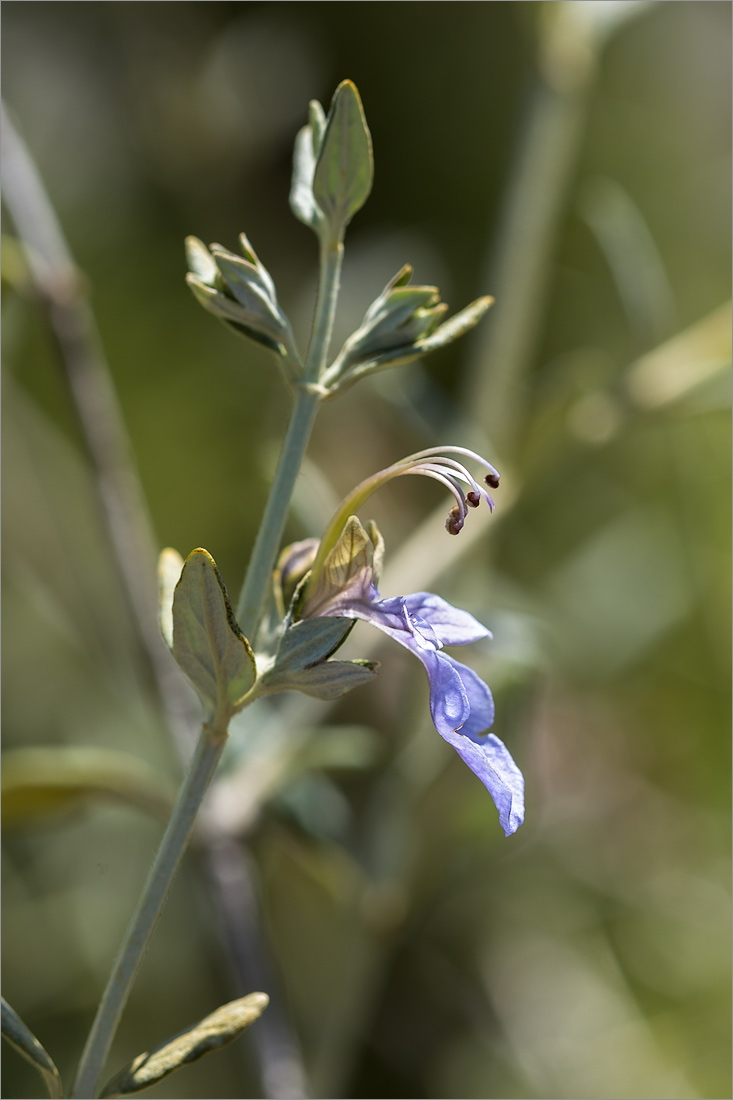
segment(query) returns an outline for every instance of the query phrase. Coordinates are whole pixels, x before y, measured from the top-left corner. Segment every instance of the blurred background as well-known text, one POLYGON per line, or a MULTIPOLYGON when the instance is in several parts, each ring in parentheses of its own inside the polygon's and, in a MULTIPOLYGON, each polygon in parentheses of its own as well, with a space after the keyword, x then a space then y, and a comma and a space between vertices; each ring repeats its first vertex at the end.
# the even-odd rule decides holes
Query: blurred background
MULTIPOLYGON (((186 695, 176 743, 158 696, 167 675, 180 698, 178 671, 132 607, 130 587, 151 585, 143 510, 117 528, 117 563, 98 492, 106 483, 99 456, 123 439, 104 381, 105 355, 158 548, 207 546, 235 595, 240 586, 291 403, 269 355, 231 334, 197 305, 184 284, 183 238, 191 233, 231 248, 246 230, 304 343, 316 287, 317 240, 288 211, 292 143, 312 97, 327 103, 341 78, 357 82, 374 139, 375 190, 349 229, 336 348, 403 262, 456 309, 487 292, 497 304, 470 337, 420 362, 370 379, 322 409, 288 525, 290 538, 319 535, 335 501, 367 474, 419 448, 450 441, 480 449, 503 471, 494 517, 481 509, 457 540, 442 529, 448 504, 433 484, 397 483, 369 504, 388 544, 384 596, 431 588, 490 625, 495 638, 460 653, 494 688, 496 729, 527 776, 527 823, 505 840, 488 794, 432 729, 423 672, 406 652, 357 623, 348 651, 382 661, 379 679, 329 708, 299 696, 255 706, 239 721, 204 823, 155 935, 115 1044, 108 1072, 236 996, 261 987, 272 1005, 238 1042, 147 1091, 158 1097, 718 1097, 730 1095, 730 4, 716 3, 120 3, 6 3, 2 46, 6 160, 3 286, 4 414, 4 993, 70 1079, 120 939, 155 851, 186 747, 186 695), (33 161, 67 243, 60 242, 17 154, 19 140, 33 161), (81 277, 54 284, 48 261, 68 248, 81 277), (80 339, 62 329, 69 317, 81 318, 80 339)), ((38 1096, 34 1070, 6 1051, 3 1096, 38 1096)))

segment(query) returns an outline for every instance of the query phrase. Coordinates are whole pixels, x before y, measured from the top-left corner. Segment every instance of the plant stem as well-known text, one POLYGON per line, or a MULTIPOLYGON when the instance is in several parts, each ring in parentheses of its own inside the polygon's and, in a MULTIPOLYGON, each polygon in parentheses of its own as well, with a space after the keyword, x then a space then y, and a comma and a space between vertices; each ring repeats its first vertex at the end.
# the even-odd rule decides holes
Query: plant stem
POLYGON ((325 366, 332 334, 340 283, 344 249, 342 239, 327 241, 321 243, 319 287, 313 325, 305 366, 305 375, 307 382, 319 382, 325 366))
MULTIPOLYGON (((196 817, 226 742, 227 730, 204 724, 198 745, 154 863, 104 993, 84 1049, 71 1095, 74 1099, 96 1096, 99 1079, 128 996, 191 834, 196 817)), ((294 408, 238 607, 238 619, 246 635, 254 639, 296 481, 322 395, 317 385, 325 365, 332 332, 343 256, 343 243, 339 241, 322 245, 319 290, 310 345, 305 368, 305 384, 297 388, 294 408)))
POLYGON ((236 612, 237 620, 245 636, 254 644, 264 601, 287 517, 288 508, 308 443, 320 399, 318 394, 299 388, 296 392, 295 402, 280 456, 277 469, 255 543, 236 612))
POLYGON ((100 1076, 133 983, 168 894, 193 828, 194 822, 226 742, 226 730, 205 724, 176 804, 110 977, 82 1054, 71 1096, 75 1098, 89 1098, 97 1095, 100 1076))
POLYGON ((319 288, 312 332, 305 367, 305 384, 297 388, 295 402, 272 487, 252 554, 237 608, 237 619, 245 636, 254 644, 263 607, 286 521, 288 509, 322 395, 317 387, 325 365, 332 333, 339 288, 343 255, 343 242, 336 241, 322 244, 319 288))

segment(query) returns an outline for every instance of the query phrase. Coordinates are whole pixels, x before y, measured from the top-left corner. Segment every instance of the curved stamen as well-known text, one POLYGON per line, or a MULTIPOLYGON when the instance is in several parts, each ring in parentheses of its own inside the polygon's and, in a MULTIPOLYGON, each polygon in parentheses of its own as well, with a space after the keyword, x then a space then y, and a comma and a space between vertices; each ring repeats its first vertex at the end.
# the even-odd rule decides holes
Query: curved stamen
POLYGON ((458 529, 448 528, 451 533, 457 534, 462 527, 467 512, 466 499, 460 486, 447 474, 441 471, 439 467, 428 464, 423 464, 404 470, 405 474, 419 474, 430 477, 441 483, 452 492, 457 502, 448 517, 455 515, 459 524, 458 529))
POLYGON ((480 455, 466 448, 449 445, 417 452, 382 470, 361 482, 343 501, 327 527, 312 566, 309 587, 313 585, 320 574, 328 555, 336 544, 350 515, 355 514, 372 493, 393 478, 410 474, 419 474, 433 478, 450 491, 456 501, 447 518, 446 528, 450 534, 458 534, 463 527, 469 508, 477 508, 482 498, 486 500, 490 510, 494 509, 494 502, 488 493, 461 462, 449 457, 444 453, 461 455, 476 462, 488 472, 484 480, 493 488, 499 484, 499 472, 480 455), (461 481, 471 487, 469 493, 464 492, 461 481))
POLYGON ((437 447, 410 455, 405 461, 437 456, 442 453, 454 453, 461 454, 473 460, 487 470, 493 480, 487 482, 493 488, 498 487, 500 475, 494 466, 479 454, 467 448, 454 445, 448 445, 437 447))
POLYGON ((458 471, 458 476, 467 483, 471 485, 474 492, 467 494, 468 502, 471 507, 477 507, 481 498, 485 499, 491 512, 495 506, 494 502, 488 493, 472 476, 465 466, 455 460, 441 456, 436 456, 437 460, 442 464, 448 465, 458 471))

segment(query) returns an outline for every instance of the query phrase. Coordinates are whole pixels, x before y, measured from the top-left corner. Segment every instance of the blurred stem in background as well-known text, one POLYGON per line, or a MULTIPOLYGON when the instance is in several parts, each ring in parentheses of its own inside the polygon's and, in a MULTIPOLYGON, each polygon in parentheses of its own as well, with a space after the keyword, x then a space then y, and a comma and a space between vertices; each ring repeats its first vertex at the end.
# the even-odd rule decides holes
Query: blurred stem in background
POLYGON ((112 557, 129 610, 129 617, 145 660, 145 674, 152 673, 154 684, 179 751, 189 752, 197 719, 189 694, 162 647, 156 614, 155 567, 157 556, 156 541, 130 443, 96 323, 87 295, 84 277, 76 265, 30 153, 2 105, 3 154, 2 163, 3 200, 18 233, 36 294, 44 309, 91 468, 112 557))
POLYGON ((584 127, 602 50, 614 31, 652 6, 653 0, 622 0, 611 5, 580 0, 563 0, 544 6, 538 32, 536 85, 528 107, 522 136, 506 187, 500 236, 486 269, 484 281, 498 299, 491 323, 474 338, 474 351, 465 374, 464 405, 467 415, 481 425, 490 424, 497 457, 514 459, 522 424, 524 384, 540 334, 553 250, 584 127))
MULTIPOLYGON (((190 754, 198 706, 163 646, 156 614, 155 578, 157 549, 145 498, 132 456, 132 450, 94 316, 86 296, 83 276, 77 267, 32 158, 3 106, 3 154, 2 165, 3 199, 20 238, 35 291, 45 309, 94 478, 112 558, 128 604, 131 619, 181 762, 185 762, 190 754)), ((214 841, 210 852, 204 842, 199 846, 214 895, 214 909, 220 920, 236 993, 242 994, 266 976, 273 989, 272 969, 263 958, 255 969, 253 960, 268 949, 259 931, 256 904, 244 851, 239 847, 239 866, 233 868, 233 850, 228 848, 223 871, 221 846, 214 841), (237 949, 237 943, 248 936, 257 946, 237 949)), ((298 1045, 275 996, 257 1028, 251 1034, 266 1095, 287 1098, 306 1095, 298 1045)), ((298 430, 300 447, 305 448, 318 398, 299 390, 298 430)))

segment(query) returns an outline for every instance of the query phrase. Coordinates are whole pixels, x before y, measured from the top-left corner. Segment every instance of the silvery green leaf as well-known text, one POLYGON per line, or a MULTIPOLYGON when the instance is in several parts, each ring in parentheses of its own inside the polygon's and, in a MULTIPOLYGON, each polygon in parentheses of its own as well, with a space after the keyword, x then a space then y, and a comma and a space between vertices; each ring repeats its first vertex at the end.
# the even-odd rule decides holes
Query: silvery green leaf
POLYGON ((257 267, 230 253, 214 248, 212 253, 221 274, 235 299, 252 315, 262 319, 262 325, 272 332, 286 335, 287 322, 264 282, 257 267))
POLYGON ((274 282, 269 272, 258 258, 248 238, 245 233, 240 233, 239 237, 240 245, 245 259, 256 267, 260 275, 264 286, 273 302, 277 301, 276 291, 274 282))
POLYGON ((2 822, 4 828, 21 827, 47 819, 51 815, 75 812, 101 800, 131 805, 164 820, 170 813, 173 803, 173 793, 162 776, 138 757, 110 749, 79 745, 75 746, 37 746, 5 752, 1 779, 2 795, 2 822))
POLYGON ((362 377, 389 368, 404 365, 434 350, 452 343, 474 327, 493 303, 493 297, 484 297, 478 299, 430 333, 412 344, 387 349, 352 367, 344 368, 340 356, 334 362, 324 378, 324 383, 328 385, 332 394, 347 389, 362 377))
POLYGON ((310 126, 306 126, 301 129, 296 137, 293 159, 293 172, 289 200, 292 211, 301 222, 314 228, 318 226, 323 219, 313 196, 313 181, 316 159, 313 150, 313 136, 310 126))
POLYGON ((343 81, 336 90, 330 108, 314 172, 312 193, 329 226, 333 239, 340 239, 347 224, 365 202, 371 190, 373 177, 373 163, 371 139, 358 92, 353 82, 343 81))
POLYGON ((254 684, 256 673, 254 654, 235 620, 224 583, 213 559, 205 549, 195 549, 187 558, 174 594, 173 607, 173 655, 205 703, 214 712, 233 713, 254 684))
POLYGON ((254 993, 224 1005, 208 1016, 152 1050, 142 1053, 109 1080, 100 1094, 103 1098, 124 1096, 149 1087, 183 1066, 233 1041, 247 1027, 259 1018, 269 1002, 268 996, 264 993, 254 993))
POLYGON ((314 618, 299 621, 289 626, 283 635, 273 668, 273 673, 288 672, 304 668, 330 657, 345 640, 354 624, 354 620, 340 619, 314 618))
POLYGON ((261 303, 265 302, 270 309, 274 309, 277 316, 281 318, 273 281, 266 270, 259 262, 240 257, 219 245, 211 245, 211 253, 228 288, 236 298, 249 308, 256 309, 261 308, 261 303))
POLYGON ((314 99, 309 106, 309 123, 299 131, 295 142, 291 188, 289 200, 292 211, 299 220, 317 230, 323 222, 323 215, 317 205, 313 196, 313 181, 316 163, 326 123, 326 118, 321 104, 314 99))
POLYGON ((365 661, 349 661, 327 660, 309 667, 267 677, 268 693, 296 690, 310 696, 325 700, 331 700, 373 679, 378 663, 365 661))
POLYGON ((187 262, 192 273, 203 283, 210 286, 214 285, 218 273, 216 263, 203 242, 194 236, 188 236, 185 242, 187 262))
POLYGON ((437 287, 413 286, 402 285, 391 289, 388 294, 381 295, 369 308, 360 328, 376 335, 387 325, 391 328, 397 328, 410 318, 412 313, 416 310, 437 305, 440 299, 437 287))
POLYGON ((309 103, 309 123, 312 139, 312 145, 314 156, 317 156, 320 149, 327 122, 326 114, 321 104, 318 100, 311 100, 309 103))
POLYGON ((491 296, 485 296, 476 300, 442 324, 429 336, 420 342, 421 354, 446 346, 458 339, 473 328, 493 304, 494 300, 491 296))
POLYGON ((2 1035, 16 1051, 33 1064, 43 1078, 48 1095, 53 1100, 62 1096, 61 1081, 58 1070, 50 1056, 23 1021, 3 997, 2 1000, 2 1035))
POLYGON ((288 351, 282 341, 280 330, 265 317, 256 314, 220 291, 206 285, 190 273, 186 277, 187 283, 201 305, 239 334, 260 343, 280 356, 285 357, 288 351))
POLYGON ((158 563, 159 622, 163 637, 170 650, 173 645, 173 598, 175 587, 179 580, 183 566, 183 559, 177 551, 171 548, 166 548, 161 552, 158 563))

